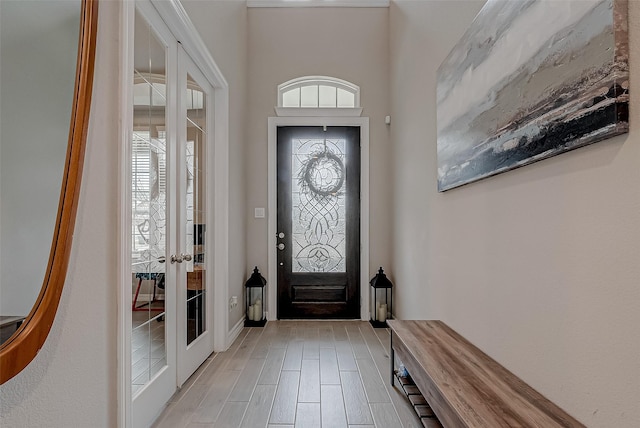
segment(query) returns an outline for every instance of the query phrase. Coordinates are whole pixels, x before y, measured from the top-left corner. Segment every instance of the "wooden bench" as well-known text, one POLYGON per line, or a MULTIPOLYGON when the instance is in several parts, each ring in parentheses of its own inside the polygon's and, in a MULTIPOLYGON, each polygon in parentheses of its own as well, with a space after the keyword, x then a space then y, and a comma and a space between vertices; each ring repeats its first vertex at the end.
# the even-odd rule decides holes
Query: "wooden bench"
POLYGON ((391 330, 391 382, 394 383, 394 360, 396 356, 403 363, 418 388, 445 428, 470 427, 487 428, 510 427, 585 427, 580 423, 458 334, 441 321, 413 321, 391 320, 387 322, 391 330))

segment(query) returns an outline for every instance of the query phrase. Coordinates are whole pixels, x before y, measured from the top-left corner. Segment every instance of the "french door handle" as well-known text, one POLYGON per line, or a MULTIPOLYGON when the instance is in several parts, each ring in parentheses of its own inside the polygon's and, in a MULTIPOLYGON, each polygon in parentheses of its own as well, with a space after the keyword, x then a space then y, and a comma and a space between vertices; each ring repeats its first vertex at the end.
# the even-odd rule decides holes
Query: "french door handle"
POLYGON ((171 255, 171 264, 178 263, 182 263, 183 261, 183 255, 178 256, 174 255, 171 255))
POLYGON ((192 255, 188 254, 182 254, 181 252, 181 257, 183 261, 187 261, 188 262, 192 260, 192 255))

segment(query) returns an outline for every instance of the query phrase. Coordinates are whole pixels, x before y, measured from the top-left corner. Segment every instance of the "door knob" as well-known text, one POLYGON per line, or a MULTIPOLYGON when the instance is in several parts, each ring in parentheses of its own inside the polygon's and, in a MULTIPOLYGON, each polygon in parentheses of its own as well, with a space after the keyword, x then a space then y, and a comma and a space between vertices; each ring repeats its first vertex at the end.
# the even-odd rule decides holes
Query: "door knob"
POLYGON ((277 245, 278 250, 280 250, 281 251, 285 249, 285 244, 283 243, 281 243, 277 245))
POLYGON ((171 264, 177 263, 181 263, 183 262, 183 258, 181 254, 181 256, 171 255, 171 264))
POLYGON ((192 260, 192 255, 188 254, 182 254, 181 252, 181 257, 183 261, 187 261, 188 262, 192 260))
POLYGON ((278 238, 283 239, 285 236, 286 235, 282 232, 279 232, 277 235, 278 238))

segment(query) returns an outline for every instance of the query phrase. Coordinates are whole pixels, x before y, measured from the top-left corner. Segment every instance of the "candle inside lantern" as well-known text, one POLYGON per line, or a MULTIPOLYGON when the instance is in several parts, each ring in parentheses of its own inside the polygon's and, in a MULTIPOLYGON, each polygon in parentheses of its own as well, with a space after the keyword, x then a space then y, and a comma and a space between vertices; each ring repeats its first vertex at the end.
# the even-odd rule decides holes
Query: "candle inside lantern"
POLYGON ((249 308, 247 316, 249 320, 253 320, 254 318, 254 305, 250 305, 249 308))
POLYGON ((378 310, 378 321, 385 322, 387 317, 387 305, 385 304, 381 304, 378 310))
POLYGON ((376 302, 376 309, 374 314, 373 317, 374 320, 379 320, 378 315, 380 311, 381 304, 380 302, 376 302))
POLYGON ((262 309, 261 300, 257 300, 255 304, 253 305, 254 307, 254 316, 253 320, 256 321, 261 321, 262 319, 262 309))

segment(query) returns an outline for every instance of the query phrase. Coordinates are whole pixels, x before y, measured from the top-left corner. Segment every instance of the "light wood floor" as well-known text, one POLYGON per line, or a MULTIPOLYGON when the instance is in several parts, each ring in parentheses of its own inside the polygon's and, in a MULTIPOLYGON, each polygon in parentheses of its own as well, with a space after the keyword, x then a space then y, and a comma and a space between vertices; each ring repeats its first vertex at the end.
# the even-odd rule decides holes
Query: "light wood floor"
POLYGON ((353 428, 378 428, 423 427, 403 394, 396 388, 391 387, 389 377, 389 331, 385 329, 373 329, 368 322, 350 321, 279 321, 268 323, 265 328, 245 328, 229 350, 215 355, 206 361, 173 398, 153 427, 160 428, 246 427, 251 428, 267 427, 272 428, 296 427, 353 428))

